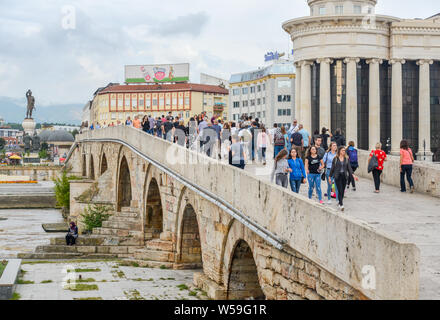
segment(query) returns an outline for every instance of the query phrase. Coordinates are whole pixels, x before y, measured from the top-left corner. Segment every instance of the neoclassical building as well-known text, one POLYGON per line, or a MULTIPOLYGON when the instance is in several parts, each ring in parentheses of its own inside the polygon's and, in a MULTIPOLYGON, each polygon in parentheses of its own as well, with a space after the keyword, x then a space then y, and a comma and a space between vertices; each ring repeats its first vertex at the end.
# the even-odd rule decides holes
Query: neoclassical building
POLYGON ((339 127, 349 140, 353 140, 362 149, 371 149, 379 140, 384 146, 390 140, 392 154, 398 154, 401 139, 408 139, 419 160, 440 161, 440 15, 424 19, 409 20, 375 14, 376 0, 345 1, 341 0, 307 0, 312 15, 284 22, 283 29, 290 34, 293 43, 294 57, 297 73, 295 111, 297 118, 313 131, 326 126, 334 132, 339 127))

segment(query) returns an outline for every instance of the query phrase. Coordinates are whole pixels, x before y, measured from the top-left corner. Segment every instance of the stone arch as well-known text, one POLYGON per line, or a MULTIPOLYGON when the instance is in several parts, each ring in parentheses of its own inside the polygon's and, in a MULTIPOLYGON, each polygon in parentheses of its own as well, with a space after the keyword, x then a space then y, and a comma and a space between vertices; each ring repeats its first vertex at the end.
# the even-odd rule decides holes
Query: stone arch
POLYGON ((156 239, 160 238, 160 235, 163 231, 163 211, 160 190, 159 185, 156 178, 152 178, 149 182, 148 191, 146 196, 145 213, 146 211, 145 220, 145 239, 147 240, 156 239))
POLYGON ((179 248, 178 253, 177 262, 182 263, 192 263, 196 264, 201 267, 203 266, 202 257, 202 251, 200 234, 199 229, 199 225, 196 212, 191 204, 186 204, 185 209, 184 207, 181 223, 181 230, 179 230, 180 235, 178 244, 179 248))
POLYGON ((122 207, 131 207, 132 194, 131 183, 130 172, 127 160, 125 156, 123 156, 119 167, 118 187, 117 198, 117 208, 119 212, 122 207))
POLYGON ((102 153, 102 155, 100 167, 100 175, 104 174, 107 170, 108 169, 108 165, 106 155, 105 153, 102 153))
POLYGON ((95 179, 94 161, 94 160, 92 155, 90 156, 89 173, 89 178, 93 180, 94 179, 95 179))
POLYGON ((229 277, 227 285, 227 300, 242 300, 247 299, 264 300, 265 296, 260 286, 257 268, 252 251, 247 242, 243 240, 239 240, 236 244, 234 249, 229 272, 229 277))
POLYGON ((228 231, 222 259, 223 281, 226 291, 227 299, 245 299, 250 298, 257 299, 265 299, 265 287, 261 286, 261 281, 257 261, 257 256, 255 252, 255 244, 259 237, 237 220, 233 220, 228 231))

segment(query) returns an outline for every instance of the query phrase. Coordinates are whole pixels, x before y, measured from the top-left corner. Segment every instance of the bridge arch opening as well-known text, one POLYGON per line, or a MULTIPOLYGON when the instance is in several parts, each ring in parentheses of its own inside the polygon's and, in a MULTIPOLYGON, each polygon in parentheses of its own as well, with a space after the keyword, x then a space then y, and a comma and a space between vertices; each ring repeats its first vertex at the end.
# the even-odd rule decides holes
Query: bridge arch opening
POLYGON ((124 155, 121 162, 119 171, 118 192, 118 199, 117 203, 118 211, 120 211, 122 207, 130 207, 132 198, 132 194, 131 183, 130 173, 127 160, 124 155))
POLYGON ((251 249, 246 241, 240 240, 237 244, 234 251, 229 274, 227 297, 228 300, 242 300, 246 299, 265 300, 265 296, 259 283, 258 273, 255 261, 253 257, 251 249))
POLYGON ((163 213, 161 200, 160 191, 157 181, 153 178, 150 182, 147 195, 146 206, 145 232, 145 240, 159 239, 160 235, 163 231, 163 213))
POLYGON ((93 156, 90 156, 90 168, 89 177, 90 179, 94 179, 95 178, 94 163, 93 156))
POLYGON ((82 161, 82 177, 87 177, 87 169, 86 156, 84 153, 82 161))
POLYGON ((105 173, 107 171, 108 167, 107 161, 105 153, 104 152, 102 158, 101 162, 101 166, 100 166, 101 168, 100 173, 101 175, 105 173))
POLYGON ((201 243, 198 223, 196 213, 192 205, 188 204, 185 208, 183 213, 181 231, 181 238, 180 263, 192 263, 197 264, 197 267, 202 267, 202 256, 201 243))

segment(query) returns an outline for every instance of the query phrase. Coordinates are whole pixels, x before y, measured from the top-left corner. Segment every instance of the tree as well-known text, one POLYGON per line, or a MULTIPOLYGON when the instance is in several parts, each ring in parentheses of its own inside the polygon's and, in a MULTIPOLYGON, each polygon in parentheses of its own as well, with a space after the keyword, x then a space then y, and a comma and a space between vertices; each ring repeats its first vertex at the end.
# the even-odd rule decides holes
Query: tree
POLYGON ((76 129, 74 129, 71 133, 73 135, 74 139, 78 133, 79 135, 79 131, 76 129))
POLYGON ((6 142, 3 138, 0 138, 0 150, 3 150, 4 146, 5 148, 6 142))

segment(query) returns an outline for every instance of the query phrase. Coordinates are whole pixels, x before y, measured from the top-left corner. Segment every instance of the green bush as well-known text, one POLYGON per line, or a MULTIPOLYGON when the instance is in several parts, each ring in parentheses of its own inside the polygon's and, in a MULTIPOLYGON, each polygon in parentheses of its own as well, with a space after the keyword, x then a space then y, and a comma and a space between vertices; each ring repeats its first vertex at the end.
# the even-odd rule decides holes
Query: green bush
POLYGON ((93 205, 93 209, 89 204, 87 209, 86 208, 83 214, 81 214, 83 224, 85 225, 85 230, 87 231, 91 231, 94 229, 92 228, 97 228, 102 227, 102 222, 107 220, 110 216, 111 215, 107 213, 111 210, 108 206, 100 205, 93 205))
POLYGON ((48 154, 46 149, 42 149, 39 153, 39 158, 42 159, 46 159, 48 158, 48 154))
POLYGON ((60 176, 53 179, 55 186, 54 188, 57 206, 58 208, 62 208, 67 213, 70 209, 70 180, 78 180, 82 178, 72 176, 68 176, 67 170, 63 170, 60 176))

